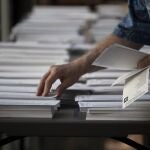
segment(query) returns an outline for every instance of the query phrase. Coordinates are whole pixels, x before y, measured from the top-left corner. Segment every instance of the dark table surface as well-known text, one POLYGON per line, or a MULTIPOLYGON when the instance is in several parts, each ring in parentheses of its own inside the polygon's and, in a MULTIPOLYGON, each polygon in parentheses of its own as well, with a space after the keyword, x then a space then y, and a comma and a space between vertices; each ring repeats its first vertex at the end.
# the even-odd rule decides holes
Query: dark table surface
POLYGON ((85 113, 80 113, 79 109, 77 108, 61 108, 55 115, 53 119, 36 119, 10 118, 1 118, 0 121, 0 132, 6 134, 10 136, 40 136, 61 137, 97 137, 106 136, 104 137, 111 136, 125 136, 129 134, 150 134, 150 122, 148 121, 95 121, 88 121, 85 119, 86 115, 85 113))

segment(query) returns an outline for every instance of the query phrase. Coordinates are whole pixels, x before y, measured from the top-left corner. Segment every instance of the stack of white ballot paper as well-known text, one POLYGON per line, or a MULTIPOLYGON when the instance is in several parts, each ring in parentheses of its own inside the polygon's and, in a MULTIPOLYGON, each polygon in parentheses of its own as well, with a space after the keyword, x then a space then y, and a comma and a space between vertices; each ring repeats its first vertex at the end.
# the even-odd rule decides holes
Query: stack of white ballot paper
POLYGON ((125 108, 131 104, 133 102, 148 92, 149 74, 149 70, 150 66, 140 69, 136 69, 139 61, 148 55, 148 54, 143 52, 132 49, 118 44, 114 44, 103 51, 101 55, 93 62, 93 65, 98 66, 104 67, 121 70, 130 70, 128 73, 124 74, 116 80, 114 82, 112 85, 113 86, 120 83, 125 82, 123 90, 123 95, 122 100, 123 102, 122 107, 125 108))
POLYGON ((82 37, 82 38, 85 36, 82 36, 78 33, 87 26, 86 25, 88 21, 93 21, 97 19, 99 14, 90 12, 85 6, 73 8, 75 7, 62 7, 61 9, 56 7, 50 6, 46 8, 44 8, 34 7, 33 11, 24 19, 14 27, 12 31, 11 38, 12 40, 16 39, 18 41, 24 41, 28 42, 32 41, 40 43, 43 42, 59 44, 66 43, 66 44, 71 42, 70 41, 78 39, 82 37), (58 9, 60 13, 58 14, 58 9))
POLYGON ((102 4, 98 6, 98 10, 100 17, 105 18, 123 18, 127 12, 126 6, 122 5, 113 4, 105 5, 107 4, 102 4))
MULTIPOLYGON (((98 14, 91 12, 85 6, 79 7, 50 7, 37 7, 35 6, 30 14, 14 26, 11 32, 10 39, 14 42, 6 42, 0 43, 0 117, 5 117, 12 118, 10 117, 31 118, 52 118, 60 103, 60 101, 56 99, 55 95, 53 97, 51 92, 59 86, 60 82, 55 82, 52 87, 50 92, 50 96, 46 97, 39 97, 35 96, 39 82, 43 75, 49 70, 52 65, 65 64, 70 60, 70 57, 67 50, 75 44, 84 49, 87 49, 94 45, 83 43, 86 39, 83 33, 85 28, 86 30, 88 22, 92 22, 98 20, 98 14), (58 9, 60 13, 58 15, 58 9)), ((81 90, 82 89, 90 90, 85 86, 80 86, 81 90)), ((72 88, 79 89, 79 85, 76 85, 72 88)))
MULTIPOLYGON (((61 45, 53 46, 55 45, 49 45, 45 46, 41 44, 16 43, 0 43, 0 82, 0 117, 11 118, 52 118, 60 105, 60 100, 57 100, 55 94, 54 96, 50 95, 47 97, 38 97, 34 95, 36 95, 37 87, 43 74, 48 70, 51 65, 59 63, 63 64, 67 61, 69 57, 65 49, 60 49, 61 45)), ((52 86, 52 90, 53 88, 55 86, 52 86)), ((66 47, 64 44, 64 48, 66 47)))
POLYGON ((86 112, 86 119, 89 120, 109 120, 118 121, 125 120, 123 121, 134 120, 136 121, 141 120, 150 120, 150 112, 149 108, 150 106, 149 99, 150 101, 150 96, 149 94, 145 94, 147 95, 144 95, 137 101, 128 107, 124 110, 121 108, 122 104, 121 99, 122 99, 122 95, 82 95, 76 96, 75 101, 78 102, 80 109, 81 112, 86 112))
POLYGON ((93 28, 89 30, 91 31, 89 31, 94 40, 97 42, 104 37, 111 33, 120 21, 120 19, 114 19, 114 18, 112 19, 108 18, 110 19, 106 18, 108 19, 104 18, 106 19, 101 19, 96 22, 92 27, 93 28), (102 32, 99 32, 100 31, 102 32))
MULTIPOLYGON (((57 111, 60 105, 60 100, 56 99, 55 90, 61 84, 58 79, 52 86, 49 97, 40 96, 40 97, 35 96, 36 94, 37 88, 42 76, 49 70, 51 66, 61 64, 59 65, 65 64, 76 57, 88 51, 94 47, 95 42, 112 32, 113 28, 120 22, 120 20, 125 13, 123 7, 119 6, 111 6, 103 8, 98 7, 98 12, 91 12, 85 6, 73 7, 64 6, 60 8, 51 6, 45 7, 35 6, 32 12, 13 27, 10 37, 13 42, 0 43, 0 117, 15 118, 52 118, 57 111), (113 14, 109 15, 107 9, 111 9, 112 13, 113 14)), ((67 104, 68 102, 65 98, 68 96, 69 101, 74 99, 74 95, 79 92, 81 95, 76 96, 75 101, 79 104, 81 112, 86 112, 88 120, 106 119, 106 116, 109 120, 113 119, 116 120, 120 118, 128 118, 134 120, 137 114, 139 118, 145 115, 143 119, 148 118, 150 113, 146 114, 149 110, 149 100, 150 94, 145 94, 148 90, 148 85, 149 67, 137 70, 136 67, 138 61, 148 54, 115 44, 104 51, 95 61, 93 65, 109 68, 92 73, 88 73, 80 78, 79 82, 68 88, 66 93, 63 93, 64 98, 67 104), (124 114, 122 108, 122 100, 123 102, 123 108, 127 107, 124 114), (92 95, 82 95, 84 94, 94 94, 92 95), (137 99, 138 99, 135 103, 131 103, 137 99), (142 114, 138 114, 141 110, 142 114), (103 116, 104 112, 107 114, 103 116)))
POLYGON ((0 92, 0 117, 5 117, 12 118, 10 117, 21 118, 52 118, 55 112, 58 108, 60 103, 59 100, 56 100, 55 97, 48 97, 46 98, 42 97, 38 97, 34 96, 34 93, 32 93, 32 96, 28 94, 24 95, 22 94, 18 95, 17 93, 10 93, 0 92), (6 95, 7 94, 9 95, 6 95))

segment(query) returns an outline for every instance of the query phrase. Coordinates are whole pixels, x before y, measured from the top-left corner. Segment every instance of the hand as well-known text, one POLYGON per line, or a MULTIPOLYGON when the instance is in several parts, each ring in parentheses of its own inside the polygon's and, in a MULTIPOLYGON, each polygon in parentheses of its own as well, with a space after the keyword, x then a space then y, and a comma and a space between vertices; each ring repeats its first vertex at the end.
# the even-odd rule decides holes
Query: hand
POLYGON ((48 95, 53 83, 58 79, 60 79, 61 83, 61 84, 56 90, 57 97, 58 96, 68 87, 74 84, 80 77, 82 75, 88 72, 95 71, 99 68, 97 67, 93 67, 92 64, 93 62, 103 51, 105 49, 111 45, 115 43, 117 43, 134 48, 139 48, 142 46, 131 42, 127 42, 126 40, 123 40, 120 38, 111 34, 110 34, 96 45, 97 46, 86 54, 74 61, 68 64, 64 65, 52 66, 49 70, 43 77, 41 80, 37 90, 37 96, 46 96, 48 95))
POLYGON ((139 61, 137 66, 139 69, 142 68, 146 67, 150 65, 150 55, 145 57, 139 61))
POLYGON ((39 84, 37 91, 37 96, 48 96, 48 95, 53 83, 58 79, 60 79, 61 83, 61 85, 57 87, 56 91, 56 95, 59 96, 60 96, 63 91, 64 90, 78 81, 78 80, 82 74, 81 70, 81 66, 79 64, 75 63, 69 63, 71 64, 60 65, 52 66, 48 71, 42 78, 39 84))

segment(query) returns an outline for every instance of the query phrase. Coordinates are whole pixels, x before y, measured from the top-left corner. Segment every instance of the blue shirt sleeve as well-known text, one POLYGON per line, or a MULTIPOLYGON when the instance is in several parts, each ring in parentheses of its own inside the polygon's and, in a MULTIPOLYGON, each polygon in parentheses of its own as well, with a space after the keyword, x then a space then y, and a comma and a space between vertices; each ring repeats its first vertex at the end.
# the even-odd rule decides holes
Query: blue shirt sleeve
POLYGON ((125 39, 129 41, 133 41, 134 37, 133 37, 135 34, 135 32, 133 28, 133 24, 130 14, 129 14, 125 16, 122 20, 116 27, 113 32, 113 34, 121 38, 125 39))
MULTIPOLYGON (((146 10, 146 5, 144 10, 142 7, 144 6, 137 5, 135 9, 135 4, 131 7, 129 7, 129 12, 116 27, 113 32, 113 34, 123 39, 137 43, 143 45, 150 45, 150 25, 148 12, 146 10)), ((135 2, 139 0, 134 0, 135 2)))

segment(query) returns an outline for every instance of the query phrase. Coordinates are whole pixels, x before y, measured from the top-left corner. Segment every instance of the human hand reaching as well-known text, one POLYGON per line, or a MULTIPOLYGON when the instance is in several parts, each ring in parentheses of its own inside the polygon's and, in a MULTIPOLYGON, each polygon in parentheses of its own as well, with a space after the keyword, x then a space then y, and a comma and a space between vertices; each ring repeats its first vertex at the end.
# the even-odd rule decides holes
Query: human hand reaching
POLYGON ((60 79, 61 83, 57 88, 56 91, 56 95, 59 96, 60 96, 63 91, 67 88, 72 85, 76 82, 77 82, 80 77, 83 73, 79 63, 70 63, 69 64, 61 65, 57 65, 50 67, 50 68, 47 73, 43 76, 38 86, 37 92, 37 96, 48 96, 48 95, 53 83, 58 79, 60 79))
MULTIPOLYGON (((138 49, 142 46, 141 45, 131 42, 129 42, 125 40, 114 35, 110 34, 101 41, 90 51, 86 54, 74 61, 68 64, 52 66, 48 71, 42 78, 38 86, 37 92, 37 96, 48 96, 48 95, 53 83, 58 79, 60 79, 61 83, 56 90, 56 95, 59 96, 60 96, 63 91, 64 90, 75 83, 82 75, 88 72, 95 71, 96 71, 101 68, 93 67, 92 65, 93 61, 107 48, 111 45, 115 43, 122 44, 122 45, 137 49, 138 49)), ((143 62, 141 63, 140 61, 139 65, 140 67, 143 66, 143 62)), ((149 60, 149 65, 150 63, 150 58, 148 58, 149 60)), ((144 64, 145 66, 145 62, 144 60, 144 64)))

